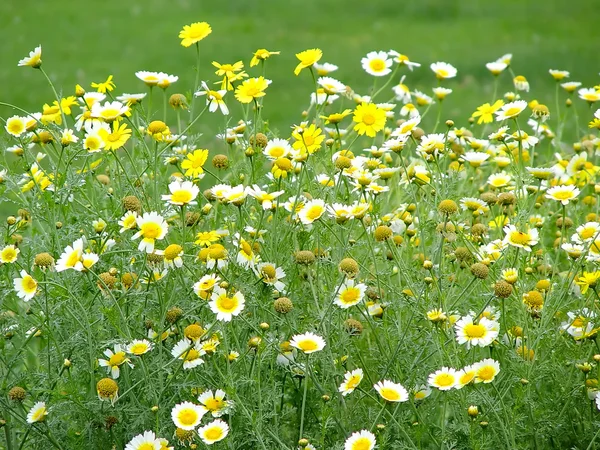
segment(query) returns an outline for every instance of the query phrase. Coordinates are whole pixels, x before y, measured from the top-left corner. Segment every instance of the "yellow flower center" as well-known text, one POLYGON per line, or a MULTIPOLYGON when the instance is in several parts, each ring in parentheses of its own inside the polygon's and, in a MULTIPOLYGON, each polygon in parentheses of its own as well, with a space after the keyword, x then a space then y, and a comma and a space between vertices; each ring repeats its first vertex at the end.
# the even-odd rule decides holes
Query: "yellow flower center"
POLYGON ((362 118, 362 122, 367 125, 372 125, 375 123, 376 119, 374 115, 370 113, 365 113, 362 118))
POLYGON ((482 380, 486 381, 491 380, 494 378, 495 372, 494 368, 490 366, 486 366, 481 368, 478 372, 478 377, 482 380))
POLYGON ((107 119, 112 119, 119 116, 120 115, 120 111, 117 111, 119 110, 112 108, 114 109, 107 109, 103 110, 100 114, 102 118, 107 119))
POLYGON ((435 380, 437 385, 443 387, 451 386, 454 382, 455 381, 454 377, 450 374, 445 373, 437 376, 435 380))
POLYGON ((204 433, 204 437, 209 440, 217 440, 221 438, 223 433, 220 427, 214 427, 207 429, 204 433))
POLYGON ((207 409, 211 411, 217 411, 221 409, 223 407, 224 403, 222 399, 213 398, 209 398, 204 404, 207 409))
POLYGON ((124 363, 125 359, 126 359, 125 354, 124 352, 118 352, 109 358, 108 364, 112 367, 117 366, 118 366, 124 363))
POLYGON ((204 158, 193 157, 192 159, 191 157, 191 162, 192 168, 197 169, 198 167, 202 167, 204 163, 204 158))
POLYGON ((190 202, 192 199, 192 193, 186 190, 178 190, 173 193, 172 192, 171 201, 174 203, 181 203, 185 204, 190 202))
POLYGON ((368 450, 372 449, 371 442, 368 438, 364 437, 361 437, 355 441, 352 446, 352 450, 368 450))
POLYGON ((520 113, 521 109, 518 107, 512 107, 505 110, 505 114, 507 117, 511 117, 516 115, 520 113))
POLYGON ((277 158, 278 158, 284 155, 285 153, 285 149, 282 147, 274 147, 269 150, 270 157, 271 156, 277 158))
POLYGON ((369 65, 372 70, 376 72, 383 71, 385 68, 385 63, 383 60, 379 59, 374 59, 370 61, 369 65))
POLYGON ((148 443, 144 443, 140 446, 139 446, 137 450, 154 450, 155 448, 153 444, 148 443))
POLYGON ((318 347, 317 343, 313 340, 307 340, 309 339, 301 341, 298 343, 298 347, 304 352, 309 351, 313 351, 317 349, 318 347))
POLYGON ((197 412, 195 410, 191 409, 184 409, 179 412, 178 417, 179 420, 182 425, 187 426, 192 426, 197 422, 198 416, 197 412))
POLYGON ((135 225, 136 221, 136 217, 132 215, 126 217, 123 222, 123 226, 126 228, 131 228, 135 225))
POLYGON ((472 372, 467 372, 461 376, 460 379, 461 384, 465 385, 469 383, 473 380, 474 376, 474 373, 472 372))
POLYGON ((355 287, 351 287, 346 289, 341 293, 340 298, 341 302, 345 304, 352 304, 357 302, 360 297, 360 290, 355 287))
POLYGON ((7 248, 2 251, 2 257, 5 261, 9 261, 14 260, 17 256, 17 255, 16 251, 12 248, 7 248))
POLYGON ((323 208, 319 205, 315 205, 315 206, 310 207, 308 211, 307 212, 306 217, 312 221, 313 221, 319 218, 323 212, 323 208))
POLYGON ((22 134, 25 129, 25 128, 20 120, 12 120, 14 121, 9 121, 7 125, 8 127, 9 132, 13 134, 22 134))
POLYGON ((28 292, 32 292, 36 290, 37 286, 37 282, 29 275, 28 275, 23 278, 22 285, 25 291, 28 292))
POLYGON ((36 410, 32 416, 32 420, 35 422, 39 421, 43 418, 46 411, 46 409, 42 407, 43 408, 39 408, 37 411, 36 410))
POLYGON ((146 352, 147 348, 146 344, 142 343, 137 343, 132 346, 130 350, 131 352, 132 353, 138 355, 142 354, 146 352))
POLYGON ((525 245, 529 244, 530 240, 530 236, 526 233, 518 231, 513 231, 510 236, 510 242, 517 245, 525 245))
POLYGON ((562 191, 553 192, 552 197, 558 200, 567 200, 573 198, 573 191, 564 190, 562 191))
POLYGON ((199 358, 200 357, 200 353, 195 349, 193 348, 191 349, 185 353, 185 361, 193 361, 199 358))
POLYGON ((470 338, 480 338, 485 336, 486 334, 486 329, 483 325, 475 324, 469 324, 465 326, 464 331, 467 337, 470 338))
POLYGON ((352 375, 349 379, 346 384, 346 388, 349 389, 353 389, 360 383, 361 379, 362 378, 358 375, 352 375))
POLYGON ((162 230, 160 226, 157 223, 151 222, 142 225, 141 229, 143 237, 146 238, 151 239, 155 239, 160 235, 162 230))
POLYGON ((380 394, 383 399, 390 401, 398 401, 401 397, 400 398, 400 394, 396 389, 388 388, 381 388, 380 390, 380 394))
POLYGON ((73 251, 69 256, 66 262, 66 267, 74 267, 76 263, 80 260, 80 255, 78 251, 73 251))
POLYGON ((90 150, 96 150, 100 149, 101 141, 98 137, 94 136, 89 136, 88 138, 87 136, 85 143, 86 143, 86 147, 90 150))
POLYGON ((276 277, 276 268, 271 265, 267 265, 263 267, 262 267, 261 271, 263 276, 267 281, 274 280, 276 277))
POLYGON ((237 308, 238 304, 237 299, 234 297, 228 297, 225 295, 223 295, 219 297, 217 301, 217 305, 218 309, 224 312, 231 312, 237 308))

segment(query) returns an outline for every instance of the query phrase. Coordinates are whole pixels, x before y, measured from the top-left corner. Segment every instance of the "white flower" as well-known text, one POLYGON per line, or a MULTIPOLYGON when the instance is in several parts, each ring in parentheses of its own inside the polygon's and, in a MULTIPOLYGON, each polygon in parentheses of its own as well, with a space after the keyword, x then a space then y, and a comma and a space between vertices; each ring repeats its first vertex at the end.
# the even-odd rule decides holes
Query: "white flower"
POLYGON ((15 278, 13 281, 14 288, 17 294, 17 296, 27 302, 33 298, 37 294, 38 284, 36 280, 24 270, 20 271, 21 278, 15 278))
POLYGON ((362 58, 361 63, 364 70, 369 74, 375 76, 383 76, 388 75, 391 71, 391 67, 393 63, 392 59, 390 59, 388 53, 381 51, 374 51, 369 53, 364 57, 362 58))

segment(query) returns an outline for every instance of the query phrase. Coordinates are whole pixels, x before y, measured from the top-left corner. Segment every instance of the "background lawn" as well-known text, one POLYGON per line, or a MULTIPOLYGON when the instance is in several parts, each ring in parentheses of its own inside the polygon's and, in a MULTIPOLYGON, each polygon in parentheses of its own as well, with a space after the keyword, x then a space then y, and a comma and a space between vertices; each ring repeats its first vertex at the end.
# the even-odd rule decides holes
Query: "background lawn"
MULTIPOLYGON (((318 46, 324 51, 323 60, 341 66, 334 76, 364 94, 373 81, 361 68, 360 60, 368 51, 395 49, 424 65, 407 78, 408 85, 430 94, 435 81, 427 65, 438 60, 450 62, 458 68, 459 76, 444 85, 460 90, 447 100, 446 118, 465 119, 485 99, 491 100, 492 82, 484 64, 510 52, 514 54, 513 67, 515 72, 526 76, 532 85, 532 98, 554 105, 554 82, 548 74, 548 68, 570 70, 572 79, 589 86, 600 83, 598 49, 600 32, 595 19, 599 16, 597 0, 526 0, 429 0, 407 1, 379 0, 303 0, 233 0, 214 2, 195 0, 139 1, 106 0, 101 2, 18 0, 3 0, 0 7, 0 45, 2 60, 0 67, 0 101, 16 104, 28 110, 40 110, 43 103, 53 100, 51 91, 39 72, 17 67, 17 61, 37 45, 42 43, 44 67, 58 86, 70 95, 77 82, 88 88, 91 81, 102 81, 112 73, 119 92, 145 92, 145 86, 133 76, 136 70, 164 71, 180 76, 180 81, 167 92, 190 91, 194 79, 195 49, 180 47, 177 35, 182 26, 197 21, 208 21, 214 33, 200 44, 205 59, 201 74, 203 79, 216 80, 210 61, 232 62, 242 59, 248 65, 252 52, 258 48, 282 51, 281 55, 268 61, 267 76, 274 81, 268 91, 264 109, 274 128, 286 128, 299 121, 299 114, 312 89, 309 73, 303 73, 299 82, 293 74, 296 52, 318 46)), ((510 77, 506 72, 502 78, 501 92, 512 89, 510 77)), ((0 116, 11 114, 7 108, 0 108, 0 116)), ((239 109, 235 109, 234 119, 240 119, 239 109)), ((260 73, 255 67, 250 74, 260 73)), ((203 124, 209 126, 213 117, 203 124)))

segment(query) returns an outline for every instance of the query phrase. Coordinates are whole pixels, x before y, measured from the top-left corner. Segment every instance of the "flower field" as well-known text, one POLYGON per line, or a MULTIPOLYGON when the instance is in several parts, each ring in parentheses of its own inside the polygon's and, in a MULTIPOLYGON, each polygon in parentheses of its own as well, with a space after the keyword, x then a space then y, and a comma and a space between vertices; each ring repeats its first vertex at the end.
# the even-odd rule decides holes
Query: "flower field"
POLYGON ((173 44, 192 54, 196 65, 186 75, 140 70, 131 74, 137 89, 125 93, 114 75, 66 87, 47 68, 57 66, 41 44, 11 66, 43 82, 52 94, 34 111, 2 101, 0 188, 3 216, 0 252, 0 449, 101 449, 156 450, 194 448, 239 449, 390 449, 595 448, 600 445, 600 347, 599 343, 600 183, 600 75, 571 73, 560 65, 541 66, 524 77, 513 54, 491 55, 483 68, 488 86, 468 115, 454 112, 470 88, 456 81, 468 78, 458 62, 430 61, 384 48, 351 56, 363 87, 354 89, 320 47, 295 49, 287 73, 305 94, 293 122, 280 125, 287 98, 277 98, 279 78, 270 67, 289 52, 279 48, 251 48, 243 60, 207 60, 203 46, 220 39, 219 29, 202 20, 172 31, 173 44), (550 92, 538 92, 532 76, 552 85, 550 92))

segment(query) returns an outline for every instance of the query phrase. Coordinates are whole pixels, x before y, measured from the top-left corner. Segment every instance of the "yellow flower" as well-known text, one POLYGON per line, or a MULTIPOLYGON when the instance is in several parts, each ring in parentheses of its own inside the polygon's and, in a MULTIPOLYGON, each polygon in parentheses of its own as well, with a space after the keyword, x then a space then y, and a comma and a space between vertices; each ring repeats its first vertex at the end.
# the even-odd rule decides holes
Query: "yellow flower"
POLYGON ((306 128, 301 126, 296 128, 292 134, 292 137, 297 140, 293 143, 292 147, 302 153, 307 153, 311 154, 317 151, 320 147, 325 137, 322 133, 322 130, 313 124, 306 128))
POLYGON ((363 103, 358 105, 354 112, 353 120, 357 123, 354 128, 358 135, 363 135, 365 134, 369 137, 375 137, 377 132, 381 131, 385 127, 386 119, 386 112, 375 104, 369 103, 363 103))
POLYGON ((287 178, 289 172, 291 172, 293 168, 291 161, 287 158, 283 157, 275 160, 273 165, 271 171, 275 179, 287 178))
POLYGON ((476 111, 470 116, 474 118, 480 117, 477 122, 479 124, 486 123, 490 123, 494 121, 493 115, 496 111, 504 105, 503 100, 497 100, 494 104, 490 105, 488 102, 478 107, 476 111))
POLYGON ((235 92, 235 96, 238 101, 245 104, 250 103, 256 99, 265 96, 265 92, 264 92, 271 82, 272 81, 265 78, 261 76, 257 78, 251 78, 246 80, 240 85, 236 88, 235 92))
POLYGON ((320 116, 321 119, 325 120, 326 125, 327 124, 336 124, 340 123, 343 119, 352 113, 352 110, 348 109, 347 109, 340 113, 333 113, 327 116, 320 116))
POLYGON ((206 22, 197 22, 190 25, 185 25, 178 35, 181 40, 182 38, 181 45, 185 47, 190 47, 191 45, 200 41, 207 37, 212 31, 210 25, 206 22))
POLYGON ((102 93, 110 92, 114 90, 115 86, 115 85, 112 80, 114 76, 110 75, 109 75, 106 81, 98 83, 94 82, 91 83, 91 87, 97 89, 97 92, 102 93))
POLYGON ((187 154, 186 159, 182 163, 181 167, 186 170, 185 175, 190 177, 197 178, 201 178, 204 172, 203 167, 207 160, 209 151, 205 149, 198 149, 187 154))
POLYGON ((62 125, 62 118, 60 108, 56 102, 51 106, 45 103, 43 106, 42 116, 41 116, 40 120, 43 124, 54 123, 58 125, 62 125))
POLYGON ((105 150, 116 150, 124 146, 131 136, 132 131, 127 126, 125 123, 121 124, 120 125, 118 121, 114 121, 112 125, 112 132, 109 133, 105 128, 101 128, 98 133, 100 137, 103 141, 105 150))
MULTIPOLYGON (((70 96, 65 98, 61 98, 60 103, 60 107, 65 115, 71 115, 72 113, 71 107, 77 105, 78 105, 77 100, 75 96, 70 96)), ((57 107, 58 107, 58 102, 54 100, 53 105, 57 107)))
POLYGON ((296 54, 296 57, 301 61, 296 67, 294 71, 295 75, 299 75, 302 70, 306 68, 311 67, 321 59, 322 55, 322 51, 317 48, 313 49, 309 49, 296 54))
POLYGON ((593 272, 583 272, 582 275, 578 276, 575 282, 580 288, 582 294, 586 294, 590 287, 594 288, 597 284, 598 280, 600 280, 600 271, 593 272))
POLYGON ((254 52, 253 57, 250 63, 250 67, 253 67, 257 65, 261 62, 266 60, 267 59, 272 55, 279 55, 280 53, 279 51, 275 52, 271 52, 265 49, 258 49, 258 50, 254 52))
POLYGON ((232 64, 221 64, 216 61, 212 61, 212 65, 217 68, 215 74, 219 76, 224 76, 229 78, 233 77, 236 73, 241 71, 244 67, 243 61, 238 61, 232 64))
POLYGON ((40 68, 42 63, 41 56, 42 52, 41 45, 30 52, 28 57, 23 58, 19 61, 18 66, 28 66, 34 68, 40 68))

